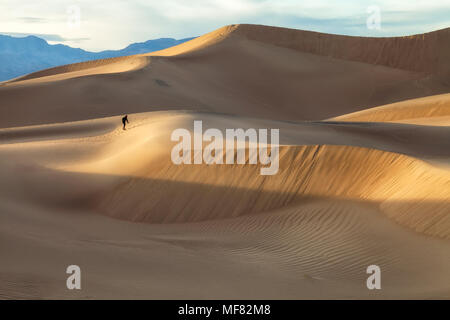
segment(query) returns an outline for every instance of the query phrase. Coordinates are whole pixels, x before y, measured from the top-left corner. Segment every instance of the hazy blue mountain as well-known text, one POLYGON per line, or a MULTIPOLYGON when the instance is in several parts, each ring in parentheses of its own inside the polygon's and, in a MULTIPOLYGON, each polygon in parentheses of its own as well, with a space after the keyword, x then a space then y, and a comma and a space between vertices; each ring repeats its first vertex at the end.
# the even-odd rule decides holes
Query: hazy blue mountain
POLYGON ((11 79, 26 74, 40 70, 56 66, 91 60, 146 53, 163 49, 185 42, 194 38, 179 39, 164 38, 138 43, 134 43, 121 50, 110 50, 98 52, 91 52, 59 44, 55 45, 48 44, 45 40, 35 36, 28 36, 22 38, 0 35, 0 81, 11 79))

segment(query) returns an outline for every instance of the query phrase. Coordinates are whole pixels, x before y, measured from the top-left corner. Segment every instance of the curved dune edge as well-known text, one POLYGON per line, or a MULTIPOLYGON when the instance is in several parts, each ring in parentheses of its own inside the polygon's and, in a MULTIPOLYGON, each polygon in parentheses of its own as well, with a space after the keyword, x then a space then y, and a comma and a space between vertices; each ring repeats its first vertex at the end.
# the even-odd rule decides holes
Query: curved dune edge
POLYGON ((141 55, 136 55, 134 56, 128 56, 104 59, 94 60, 72 64, 60 66, 39 71, 22 76, 15 79, 4 82, 4 84, 12 84, 20 82, 21 83, 27 84, 33 81, 52 81, 66 79, 83 76, 126 72, 140 69, 146 66, 150 63, 150 59, 141 55))
MULTIPOLYGON (((304 52, 341 59, 361 62, 420 72, 442 72, 441 67, 450 72, 448 64, 445 58, 447 53, 450 53, 450 47, 446 44, 450 38, 450 28, 419 34, 401 37, 360 37, 329 34, 310 31, 269 26, 245 24, 234 24, 225 26, 189 41, 170 48, 145 54, 145 56, 172 56, 184 54, 203 49, 218 43, 233 35, 244 37, 249 40, 257 41, 304 52)), ((137 57, 142 55, 96 60, 73 64, 40 71, 17 79, 22 80, 51 75, 56 73, 71 72, 113 63, 132 57, 137 57)))
MULTIPOLYGON (((428 149, 411 156, 367 148, 382 136, 419 148, 429 143, 433 149, 444 148, 445 143, 431 144, 433 138, 445 136, 446 128, 377 124, 375 130, 354 131, 355 124, 285 124, 281 136, 287 135, 290 145, 281 146, 280 172, 274 176, 261 176, 258 165, 172 165, 169 154, 174 143, 168 140, 173 128, 188 128, 193 119, 202 119, 206 127, 252 126, 256 128, 279 126, 280 122, 188 112, 156 112, 130 115, 129 130, 123 131, 118 117, 52 125, 4 129, 6 144, 0 144, 0 233, 5 241, 1 242, 6 263, 0 264, 0 284, 3 298, 66 298, 74 295, 63 287, 54 266, 89 258, 90 278, 97 281, 85 288, 80 297, 115 298, 210 298, 275 299, 374 298, 373 292, 366 289, 366 267, 377 263, 383 270, 383 289, 375 298, 448 298, 450 254, 449 188, 450 170, 438 169, 416 158, 433 154, 428 149), (301 146, 330 136, 336 138, 328 143, 350 141, 359 136, 370 136, 359 142, 362 147, 319 145, 301 146), (414 134, 403 135, 389 127, 410 129, 414 134), (307 132, 315 139, 304 142, 307 132), (109 286, 112 278, 119 279, 115 286, 109 286)), ((399 145, 384 145, 399 153, 399 145)))
POLYGON ((61 74, 88 71, 79 75, 85 75, 124 72, 144 67, 149 62, 142 57, 163 56, 169 57, 186 54, 203 49, 223 41, 232 36, 242 37, 248 40, 256 41, 307 53, 334 58, 402 69, 416 72, 435 73, 443 75, 449 75, 450 67, 446 58, 450 52, 450 47, 448 43, 450 39, 450 28, 415 35, 400 37, 388 37, 384 38, 345 36, 293 29, 260 25, 242 24, 234 24, 225 26, 189 41, 170 48, 145 54, 104 59, 90 61, 55 67, 36 72, 5 82, 12 83, 61 74))
POLYGON ((341 59, 366 63, 419 72, 437 72, 447 76, 450 71, 450 66, 448 62, 448 57, 450 53, 450 28, 443 29, 427 33, 396 37, 369 37, 347 36, 268 26, 243 24, 237 26, 234 32, 251 40, 263 42, 304 52, 341 59))
POLYGON ((123 155, 111 158, 107 161, 93 162, 87 167, 72 166, 72 170, 108 174, 120 173, 119 183, 111 185, 98 193, 92 200, 97 211, 116 218, 138 222, 159 223, 181 223, 233 218, 244 215, 267 212, 314 198, 361 201, 377 204, 382 212, 400 224, 427 235, 450 239, 450 199, 448 193, 450 186, 450 171, 434 167, 414 158, 394 153, 365 148, 342 146, 283 146, 280 150, 280 168, 278 174, 271 176, 260 176, 260 165, 173 165, 163 146, 152 155, 143 149, 148 145, 139 143, 125 151, 123 155), (145 159, 128 164, 127 159, 145 159))
POLYGON ((432 96, 408 100, 382 106, 372 108, 344 115, 330 119, 330 120, 349 121, 380 122, 397 122, 402 121, 410 123, 433 125, 433 118, 436 118, 436 122, 440 125, 439 120, 441 116, 444 120, 444 125, 447 123, 445 119, 450 116, 450 93, 437 95, 432 96))
MULTIPOLYGON (((302 131, 300 126, 298 137, 292 136, 290 146, 281 146, 279 172, 272 176, 261 176, 259 165, 175 165, 171 162, 170 152, 175 143, 168 141, 173 128, 187 128, 193 119, 200 118, 200 114, 173 112, 160 112, 133 115, 130 130, 124 131, 118 125, 121 119, 116 117, 77 123, 3 130, 15 141, 40 134, 42 141, 11 144, 4 147, 9 153, 19 159, 25 153, 30 164, 44 166, 61 173, 66 173, 73 176, 70 180, 80 180, 80 184, 59 188, 64 182, 50 183, 51 189, 43 189, 37 201, 47 200, 47 204, 79 201, 100 213, 126 220, 153 223, 181 223, 233 218, 244 215, 260 214, 292 205, 301 204, 311 198, 344 200, 373 203, 386 215, 401 224, 424 234, 446 238, 450 238, 450 196, 450 170, 433 166, 414 157, 398 154, 393 144, 390 148, 395 152, 383 151, 367 147, 371 141, 360 141, 360 147, 322 145, 294 146, 295 138, 301 144, 302 131), (82 132, 92 126, 93 137, 79 137, 82 132), (56 137, 65 135, 68 139, 51 141, 56 137)), ((230 125, 230 119, 216 116, 209 118, 204 113, 202 116, 209 125, 220 127, 230 125)), ((25 182, 11 178, 21 192, 25 183, 32 188, 40 179, 30 174, 25 182)), ((334 135, 355 139, 344 130, 336 130, 334 135)), ((243 120, 239 126, 253 125, 249 120, 243 120)), ((5 169, 5 180, 11 174, 5 169)), ((380 137, 374 130, 372 138, 380 137)), ((433 148, 440 148, 446 144, 438 144, 433 148)), ((63 175, 54 179, 68 179, 63 175)), ((421 143, 426 144, 431 141, 425 139, 421 143)), ((10 184, 9 191, 14 189, 10 184)))
POLYGON ((150 63, 149 56, 170 56, 182 54, 201 49, 221 41, 231 33, 236 28, 236 24, 223 27, 187 42, 167 49, 145 54, 94 60, 49 68, 35 72, 4 82, 7 83, 13 83, 25 81, 40 78, 45 78, 46 81, 58 80, 58 78, 47 78, 59 75, 65 78, 73 78, 71 77, 99 74, 118 73, 141 69, 150 63))
MULTIPOLYGON (((408 59, 429 49, 411 50, 429 43, 413 35, 411 42, 394 38, 379 39, 326 35, 298 30, 246 25, 235 25, 222 28, 208 34, 162 52, 70 65, 39 72, 1 85, 0 96, 4 106, 0 111, 0 127, 14 127, 91 119, 147 111, 188 109, 288 121, 322 120, 397 101, 448 92, 448 77, 441 77, 440 72, 445 69, 445 65, 435 70, 433 65, 428 71, 412 71, 396 65, 383 65, 384 61, 373 60, 370 47, 363 45, 368 41, 374 45, 386 42, 386 47, 379 53, 394 61, 408 59), (345 46, 349 40, 354 46, 345 46)), ((441 58, 434 56, 438 49, 430 58, 419 56, 421 62, 426 61, 434 65, 441 58)), ((448 34, 445 29, 431 34, 448 34)), ((432 36, 441 46, 441 38, 432 36)))
POLYGON ((206 48, 224 40, 230 36, 240 25, 228 25, 218 29, 196 38, 178 45, 166 49, 145 54, 147 56, 174 56, 188 53, 206 48))
POLYGON ((82 137, 88 137, 104 135, 116 129, 119 120, 117 116, 116 117, 108 118, 73 122, 59 123, 48 125, 40 125, 10 128, 6 129, 0 129, 0 144, 9 144, 38 141, 52 141, 82 137))

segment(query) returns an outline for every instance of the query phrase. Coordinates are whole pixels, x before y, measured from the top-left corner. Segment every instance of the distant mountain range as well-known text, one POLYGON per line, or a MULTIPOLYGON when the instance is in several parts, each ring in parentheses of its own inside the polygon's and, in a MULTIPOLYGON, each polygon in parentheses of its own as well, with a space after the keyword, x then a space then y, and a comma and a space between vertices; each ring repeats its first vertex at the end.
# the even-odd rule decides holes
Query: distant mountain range
POLYGON ((91 60, 145 53, 156 51, 171 47, 193 39, 189 38, 177 40, 170 38, 162 38, 139 43, 134 43, 121 50, 109 50, 98 52, 91 52, 61 44, 52 45, 48 44, 45 40, 35 36, 29 36, 20 38, 4 35, 0 35, 0 81, 11 79, 25 74, 52 67, 91 60))

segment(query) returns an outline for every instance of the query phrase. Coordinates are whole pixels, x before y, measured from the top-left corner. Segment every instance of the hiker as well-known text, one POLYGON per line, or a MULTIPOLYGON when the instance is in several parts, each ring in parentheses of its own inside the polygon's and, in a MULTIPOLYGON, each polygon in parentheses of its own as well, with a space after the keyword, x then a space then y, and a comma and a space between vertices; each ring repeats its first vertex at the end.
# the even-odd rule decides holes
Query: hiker
POLYGON ((123 117, 122 120, 123 126, 123 130, 126 130, 126 123, 129 123, 128 119, 128 115, 127 115, 123 117))

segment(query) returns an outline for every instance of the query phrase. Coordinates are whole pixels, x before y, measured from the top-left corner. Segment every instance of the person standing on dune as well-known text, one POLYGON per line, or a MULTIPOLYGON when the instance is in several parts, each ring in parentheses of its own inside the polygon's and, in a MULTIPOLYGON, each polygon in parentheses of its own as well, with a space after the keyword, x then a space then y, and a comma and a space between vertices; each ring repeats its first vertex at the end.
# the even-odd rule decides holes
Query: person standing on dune
POLYGON ((123 117, 122 120, 123 126, 123 130, 126 130, 126 124, 129 123, 128 119, 128 115, 127 115, 123 117))

